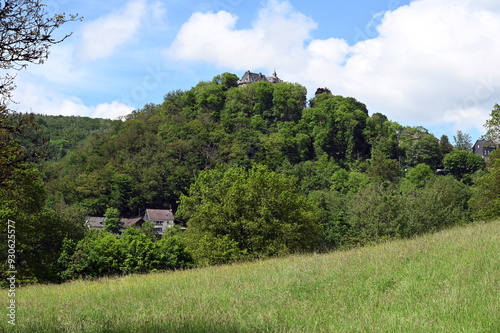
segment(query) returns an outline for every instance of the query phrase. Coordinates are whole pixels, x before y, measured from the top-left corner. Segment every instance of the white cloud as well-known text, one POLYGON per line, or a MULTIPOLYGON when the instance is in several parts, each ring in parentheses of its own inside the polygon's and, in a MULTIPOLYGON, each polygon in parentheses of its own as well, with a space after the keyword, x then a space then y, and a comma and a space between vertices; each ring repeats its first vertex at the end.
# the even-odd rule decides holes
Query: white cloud
POLYGON ((30 112, 47 115, 62 115, 69 116, 74 115, 91 117, 96 118, 104 118, 115 119, 130 114, 134 109, 128 105, 114 101, 110 103, 103 103, 93 106, 86 106, 81 99, 73 96, 68 96, 58 92, 50 88, 42 82, 37 82, 32 76, 27 81, 22 75, 19 79, 18 87, 14 92, 13 100, 18 104, 11 104, 9 108, 16 109, 20 112, 30 112))
POLYGON ((234 70, 259 69, 276 70, 283 79, 304 84, 313 93, 317 87, 329 87, 334 93, 352 96, 367 104, 371 112, 382 112, 392 120, 429 126, 440 124, 453 124, 461 129, 473 128, 482 131, 482 126, 494 104, 500 100, 500 68, 497 64, 500 53, 500 40, 496 37, 500 28, 500 5, 495 0, 415 0, 408 5, 378 15, 383 15, 376 22, 381 22, 372 38, 350 45, 344 40, 332 38, 324 40, 310 39, 317 23, 295 10, 288 1, 271 0, 267 2, 250 29, 240 30, 235 28, 238 17, 223 10, 217 13, 196 13, 184 24, 167 52, 167 56, 187 61, 203 61, 234 70))
MULTIPOLYGON (((76 57, 81 60, 86 61, 99 59, 108 57, 121 45, 126 43, 133 39, 141 25, 147 12, 147 5, 146 0, 131 0, 122 8, 88 23, 84 27, 82 31, 82 38, 76 50, 76 57)), ((159 7, 156 4, 152 6, 159 7)))
POLYGON ((172 46, 167 52, 167 56, 184 60, 199 60, 213 63, 218 66, 239 69, 243 66, 248 68, 261 67, 263 63, 272 66, 285 63, 295 63, 294 57, 305 58, 304 42, 310 38, 310 31, 317 26, 311 19, 300 13, 296 12, 288 2, 282 2, 275 0, 271 0, 268 5, 259 12, 258 18, 253 24, 252 29, 244 30, 235 30, 236 16, 225 11, 220 11, 216 13, 196 13, 182 26, 172 46))

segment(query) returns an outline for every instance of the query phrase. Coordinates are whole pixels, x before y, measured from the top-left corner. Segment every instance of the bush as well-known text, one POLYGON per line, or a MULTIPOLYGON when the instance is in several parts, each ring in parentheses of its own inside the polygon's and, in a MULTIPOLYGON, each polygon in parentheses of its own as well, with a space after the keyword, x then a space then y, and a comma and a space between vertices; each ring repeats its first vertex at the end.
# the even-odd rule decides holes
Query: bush
POLYGON ((490 155, 491 163, 491 167, 490 172, 477 179, 473 195, 470 201, 473 217, 479 220, 488 220, 500 217, 500 155, 500 149, 498 149, 490 155))
POLYGON ((156 240, 142 230, 134 228, 127 228, 121 236, 102 231, 90 231, 83 240, 77 243, 69 241, 65 242, 64 249, 59 259, 59 263, 62 267, 61 278, 65 280, 79 278, 93 278, 112 275, 135 273, 147 273, 159 270, 171 270, 192 267, 193 263, 191 255, 187 252, 180 236, 174 235, 156 240))
POLYGON ((401 222, 402 200, 402 195, 388 184, 380 183, 373 183, 349 198, 347 205, 347 222, 352 228, 350 239, 363 243, 374 240, 394 237, 398 235, 398 229, 401 222))
POLYGON ((469 187, 450 176, 444 177, 435 177, 422 189, 411 195, 404 196, 404 203, 402 207, 403 218, 400 219, 401 223, 399 230, 399 234, 404 237, 409 237, 420 234, 430 232, 434 232, 455 225, 470 222, 470 212, 468 206, 468 202, 471 196, 471 191, 469 187))

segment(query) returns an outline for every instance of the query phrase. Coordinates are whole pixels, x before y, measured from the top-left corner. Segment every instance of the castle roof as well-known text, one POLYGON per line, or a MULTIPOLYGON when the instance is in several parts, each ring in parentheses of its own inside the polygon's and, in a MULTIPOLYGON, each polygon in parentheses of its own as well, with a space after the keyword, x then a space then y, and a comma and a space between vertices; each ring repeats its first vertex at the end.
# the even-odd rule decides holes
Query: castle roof
POLYGON ((274 71, 272 76, 267 77, 261 73, 254 73, 249 70, 247 71, 246 71, 242 78, 237 81, 238 85, 243 85, 256 82, 263 81, 275 84, 276 83, 283 82, 282 80, 277 77, 276 71, 274 71))

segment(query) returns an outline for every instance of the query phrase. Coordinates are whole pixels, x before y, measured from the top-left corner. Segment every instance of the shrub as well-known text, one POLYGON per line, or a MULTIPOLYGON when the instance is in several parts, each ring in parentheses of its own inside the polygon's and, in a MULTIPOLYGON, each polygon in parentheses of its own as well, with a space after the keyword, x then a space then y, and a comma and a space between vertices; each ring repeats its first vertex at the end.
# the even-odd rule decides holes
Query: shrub
POLYGON ((393 188, 389 185, 382 183, 373 183, 349 198, 347 205, 347 223, 351 226, 352 230, 351 238, 357 239, 362 243, 367 241, 393 237, 398 235, 398 228, 401 220, 402 200, 402 196, 393 188))
POLYGON ((142 230, 134 228, 127 228, 121 236, 103 231, 90 231, 83 240, 77 243, 65 240, 64 249, 58 261, 62 268, 61 278, 65 280, 79 278, 92 278, 119 274, 140 273, 147 273, 159 270, 169 270, 193 267, 193 260, 191 256, 186 250, 180 235, 173 235, 156 240, 142 230))
POLYGON ((470 212, 468 206, 468 202, 471 196, 471 191, 469 187, 450 176, 444 177, 435 177, 422 189, 404 197, 404 203, 401 208, 403 216, 400 220, 399 234, 404 237, 409 237, 420 234, 430 232, 434 232, 444 228, 470 221, 470 212))

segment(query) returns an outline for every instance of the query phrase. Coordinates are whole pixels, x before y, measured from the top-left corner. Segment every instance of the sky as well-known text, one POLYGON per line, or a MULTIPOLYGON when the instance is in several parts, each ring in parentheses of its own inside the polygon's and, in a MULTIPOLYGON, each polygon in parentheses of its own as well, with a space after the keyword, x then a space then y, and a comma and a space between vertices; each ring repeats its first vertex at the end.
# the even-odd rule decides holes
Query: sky
POLYGON ((67 23, 55 33, 59 36, 72 32, 72 36, 51 48, 49 58, 44 65, 30 65, 17 76, 13 108, 19 111, 55 115, 75 115, 116 119, 150 103, 160 104, 168 92, 175 90, 189 90, 200 81, 208 81, 220 73, 231 72, 241 77, 247 69, 269 75, 275 70, 281 79, 306 86, 310 99, 318 87, 328 87, 334 94, 353 97, 367 105, 370 114, 378 112, 403 125, 424 127, 439 138, 443 134, 448 135, 451 141, 457 130, 469 133, 474 140, 484 133, 484 124, 495 104, 500 102, 500 2, 496 0, 315 0, 211 0, 205 1, 153 0, 45 0, 48 13, 77 13, 85 19, 67 23))

